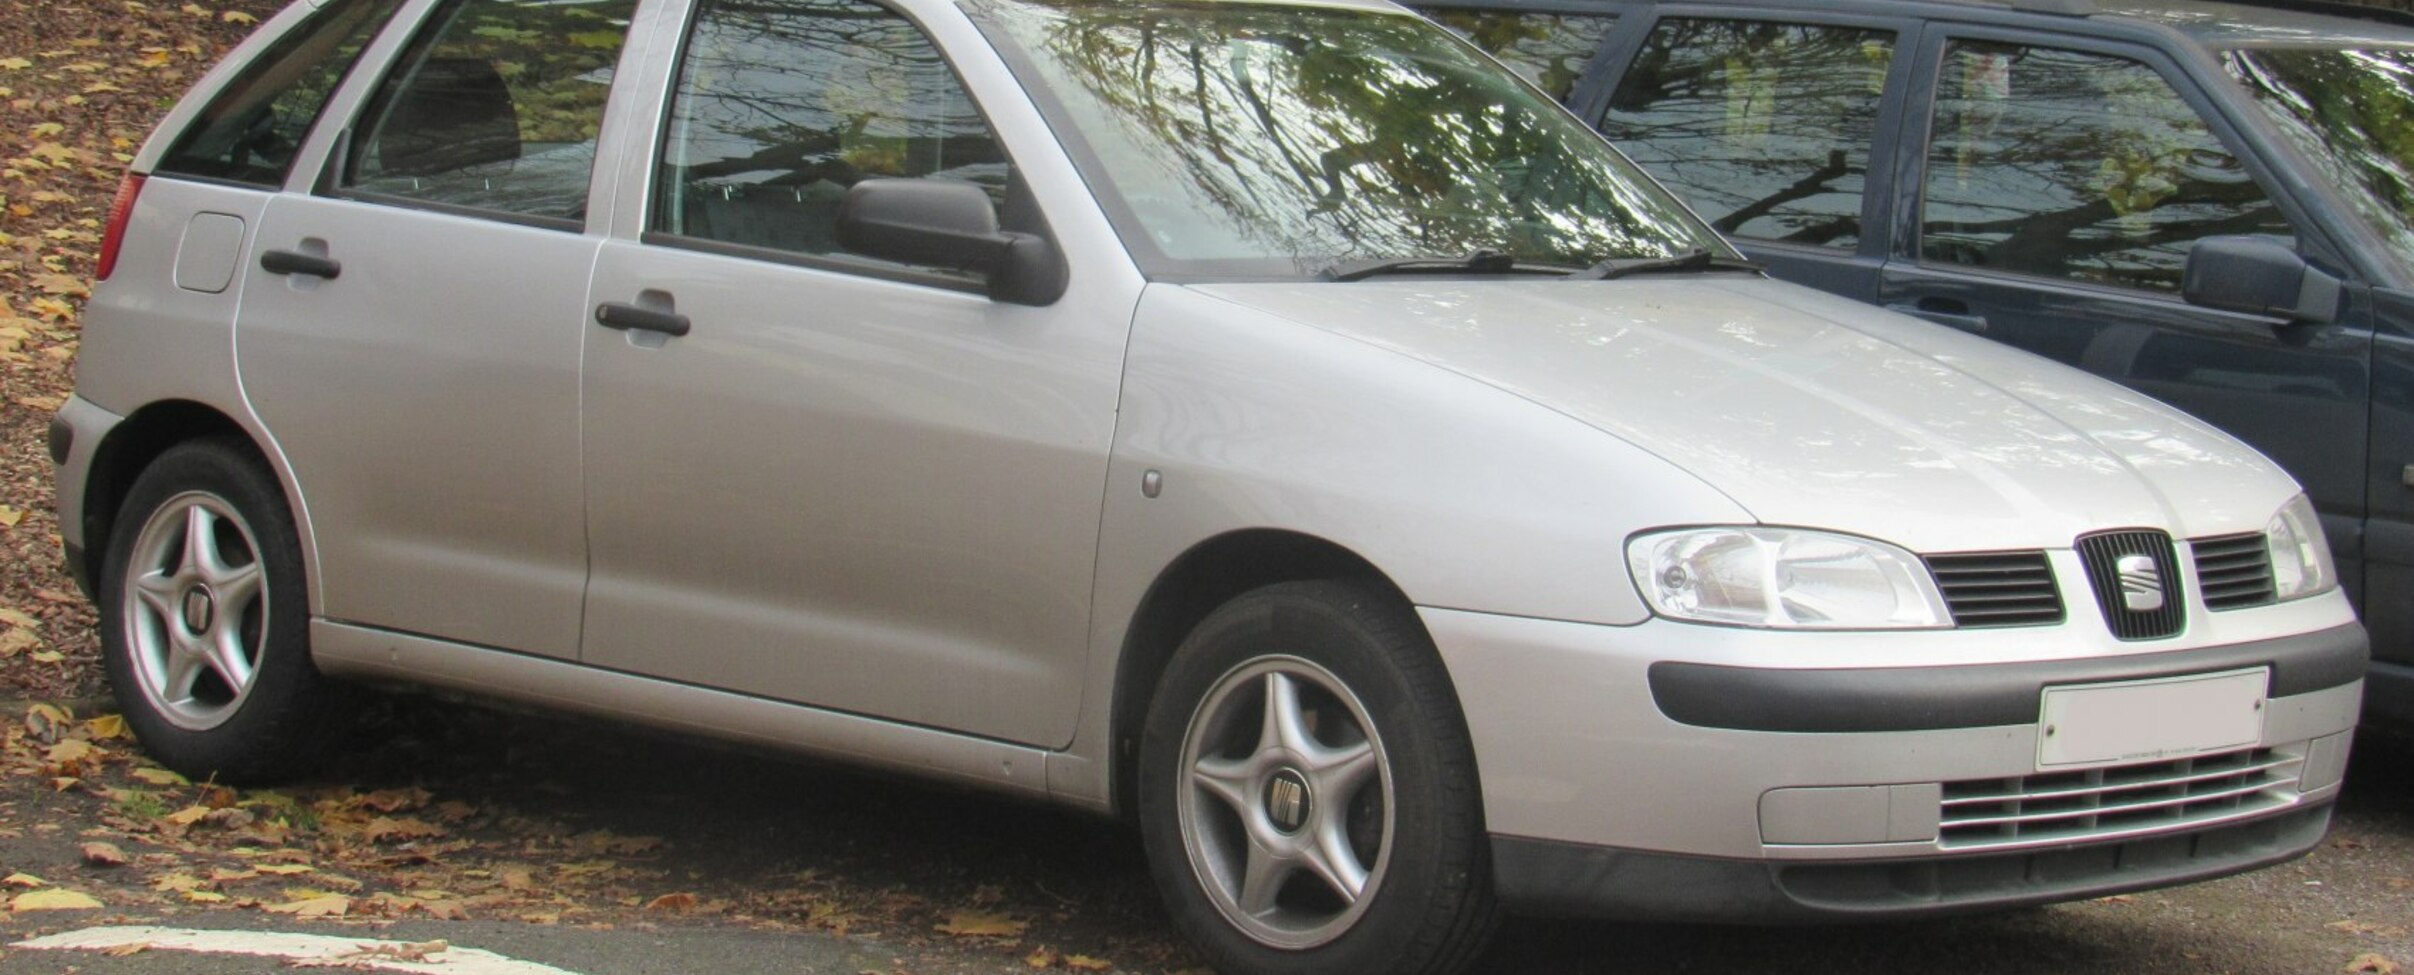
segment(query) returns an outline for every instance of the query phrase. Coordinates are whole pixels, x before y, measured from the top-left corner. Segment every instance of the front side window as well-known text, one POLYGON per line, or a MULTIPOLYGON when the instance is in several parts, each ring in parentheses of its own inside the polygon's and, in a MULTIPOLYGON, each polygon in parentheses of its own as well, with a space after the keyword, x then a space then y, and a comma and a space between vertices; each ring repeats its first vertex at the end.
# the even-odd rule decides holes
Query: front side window
POLYGON ((2339 49, 2258 48, 2228 52, 2224 63, 2286 135, 2314 161, 2368 225, 2386 241, 2399 263, 2414 274, 2414 50, 2399 48, 2339 49))
POLYGON ((1310 276, 1349 262, 1461 257, 1482 252, 1538 264, 1584 266, 1602 260, 1667 257, 1696 250, 1731 256, 1732 250, 1585 126, 1447 31, 1417 17, 1377 9, 1241 3, 1098 3, 1085 0, 973 0, 969 5, 1036 95, 1146 273, 1192 278, 1310 276))
POLYGON ((636 0, 455 0, 440 7, 382 83, 356 129, 343 187, 379 197, 573 222, 584 216, 589 179, 611 79, 636 0))
POLYGON ((296 151, 326 103, 370 41, 401 5, 401 0, 335 0, 270 45, 215 95, 155 166, 157 172, 222 179, 266 187, 282 186, 296 151))
POLYGON ((1945 54, 1928 155, 1921 247, 1923 260, 2176 294, 2189 250, 2196 240, 2217 234, 2292 234, 2282 214, 2187 102, 2152 67, 2127 59, 2099 54, 1994 43, 1955 42, 1945 54))
POLYGON ((1615 17, 1553 13, 1452 9, 1424 10, 1427 16, 1450 29, 1529 80, 1555 100, 1566 100, 1587 64, 1614 23, 1615 17))
POLYGON ((1617 89, 1599 127, 1643 166, 1683 195, 1720 231, 1746 237, 1848 249, 1859 244, 1865 178, 1894 49, 1893 33, 1855 28, 1717 19, 1671 19, 1658 23, 1617 89))
POLYGON ((657 180, 652 229, 687 238, 812 255, 836 254, 835 215, 846 188, 868 177, 945 178, 977 183, 1001 200, 1009 169, 1001 147, 944 60, 916 26, 899 14, 863 0, 705 0, 698 10, 681 66, 657 180))

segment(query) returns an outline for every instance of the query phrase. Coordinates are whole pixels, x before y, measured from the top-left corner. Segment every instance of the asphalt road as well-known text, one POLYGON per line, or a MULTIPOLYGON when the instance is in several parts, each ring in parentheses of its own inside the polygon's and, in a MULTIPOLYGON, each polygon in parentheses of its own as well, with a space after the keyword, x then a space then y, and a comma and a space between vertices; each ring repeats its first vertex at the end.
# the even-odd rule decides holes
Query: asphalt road
MULTIPOLYGON (((1054 809, 577 723, 415 704, 415 741, 371 747, 339 773, 390 782, 401 768, 436 795, 619 834, 662 837, 653 868, 712 897, 733 897, 805 874, 836 896, 944 906, 986 896, 999 911, 1041 919, 1023 939, 967 939, 932 933, 927 912, 868 921, 844 935, 796 924, 777 931, 732 915, 661 917, 627 908, 582 924, 539 925, 504 921, 312 922, 242 910, 0 915, 0 973, 238 973, 290 971, 278 960, 151 950, 124 957, 6 946, 27 937, 118 923, 275 930, 405 942, 440 939, 576 974, 1032 972, 1024 957, 1036 949, 1110 959, 1121 972, 1179 972, 1198 965, 1162 919, 1130 835, 1116 825, 1054 809)), ((2414 972, 2414 749, 2368 738, 2360 747, 2330 840, 2308 858, 2258 873, 2172 890, 1972 918, 1881 926, 1754 929, 1512 921, 1483 973, 1716 973, 1727 975, 1925 972, 2006 975, 2278 973, 2414 972)), ((63 823, 60 836, 91 825, 63 823)))

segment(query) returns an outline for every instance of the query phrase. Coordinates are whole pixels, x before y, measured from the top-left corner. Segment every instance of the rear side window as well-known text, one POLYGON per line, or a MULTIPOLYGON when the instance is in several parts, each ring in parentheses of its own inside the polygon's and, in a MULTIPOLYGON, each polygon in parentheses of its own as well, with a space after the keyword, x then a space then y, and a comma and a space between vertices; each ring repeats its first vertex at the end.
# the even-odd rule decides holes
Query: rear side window
POLYGON ((267 187, 282 186, 297 149, 327 102, 367 45, 400 6, 403 0, 332 0, 325 7, 269 46, 215 96, 155 167, 156 172, 218 179, 267 187))
POLYGON ((456 0, 441 7, 384 80, 358 126, 343 187, 377 197, 572 222, 582 219, 605 106, 636 0, 456 0))
POLYGON ((1744 237, 1847 249, 1860 242, 1864 183, 1894 46, 1894 33, 1848 27, 1715 19, 1669 19, 1658 24, 1619 85, 1598 127, 1629 155, 1682 195, 1721 232, 1744 237))
POLYGON ((1607 16, 1452 9, 1431 9, 1423 11, 1429 18, 1453 30, 1545 91, 1556 100, 1565 101, 1616 18, 1607 16))
POLYGON ((837 209, 848 187, 869 177, 944 178, 979 184, 1002 202, 1010 171, 1003 149, 940 53, 910 20, 883 7, 859 0, 705 0, 699 8, 681 67, 658 177, 653 230, 687 238, 808 255, 834 255, 837 209))
POLYGON ((1955 42, 1944 57, 1928 152, 1921 248, 1923 260, 2176 294, 2189 250, 2202 237, 2221 234, 2292 234, 2284 216, 2175 88, 2149 65, 2109 55, 1993 43, 1955 42))

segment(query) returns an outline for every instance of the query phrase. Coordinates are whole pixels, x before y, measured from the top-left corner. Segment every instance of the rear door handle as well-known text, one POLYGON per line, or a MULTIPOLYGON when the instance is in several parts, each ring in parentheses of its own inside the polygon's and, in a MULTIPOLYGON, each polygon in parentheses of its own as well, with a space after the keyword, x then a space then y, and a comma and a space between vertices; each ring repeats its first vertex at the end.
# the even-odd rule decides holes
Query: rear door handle
POLYGON ((271 249, 263 253, 260 259, 262 269, 272 274, 309 276, 332 280, 340 276, 341 263, 330 257, 280 249, 271 249))
POLYGON ((1885 307, 1889 310, 1910 315, 1976 334, 1984 334, 1989 328, 1988 320, 1982 315, 1971 313, 1968 305, 1956 298, 1922 298, 1915 304, 1890 304, 1885 307))
POLYGON ((687 335, 692 327, 688 316, 674 312, 653 310, 626 303, 607 302, 598 305, 595 311, 595 320, 603 326, 616 329, 658 332, 674 337, 687 335))

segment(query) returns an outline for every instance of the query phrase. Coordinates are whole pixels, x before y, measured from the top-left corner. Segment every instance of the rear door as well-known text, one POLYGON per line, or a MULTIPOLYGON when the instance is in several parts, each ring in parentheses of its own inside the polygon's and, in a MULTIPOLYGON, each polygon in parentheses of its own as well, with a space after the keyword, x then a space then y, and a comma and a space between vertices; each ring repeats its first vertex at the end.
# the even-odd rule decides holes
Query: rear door
POLYGON ((1886 253, 1884 235, 1868 229, 1883 224, 1892 171, 1870 163, 1878 147, 1898 126, 1899 92, 1910 76, 1901 53, 1909 22, 1808 11, 1665 6, 1630 52, 1615 52, 1609 78, 1577 111, 1776 276, 1864 301, 1876 298, 1878 275, 1886 253))
POLYGON ((591 164, 635 0, 440 0, 363 103, 313 192, 281 194, 269 207, 248 260, 238 339, 247 396, 287 454, 316 531, 322 613, 331 619, 564 658, 576 655, 586 564, 580 469, 578 374, 587 285, 599 239, 584 232, 589 200, 609 188, 592 185, 591 164))
POLYGON ((1885 269, 1881 301, 2080 367, 2153 395, 2247 440, 2301 480, 2322 512, 2350 583, 2357 579, 2368 421, 2370 330, 2360 324, 2294 325, 2191 306, 2178 297, 2182 271, 2195 241, 2221 234, 2266 234, 2288 239, 2319 263, 2340 267, 2334 249, 2268 176, 2190 77, 2160 53, 2141 47, 1938 24, 1924 41, 1915 106, 1899 160, 1907 198, 1918 201, 1897 224, 1897 249, 1885 269))

